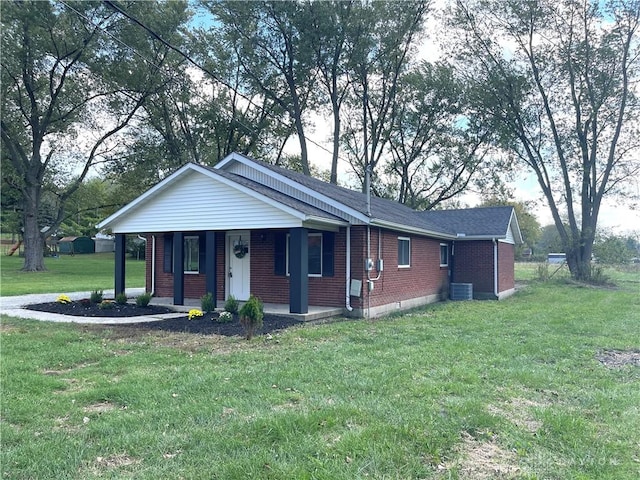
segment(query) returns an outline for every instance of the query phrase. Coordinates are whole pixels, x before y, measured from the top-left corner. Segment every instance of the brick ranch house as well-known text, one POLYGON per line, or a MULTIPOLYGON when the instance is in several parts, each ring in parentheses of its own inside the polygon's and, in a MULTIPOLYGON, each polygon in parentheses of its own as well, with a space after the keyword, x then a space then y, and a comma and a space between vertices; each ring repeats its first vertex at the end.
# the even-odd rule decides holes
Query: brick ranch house
POLYGON ((307 313, 309 305, 342 308, 346 316, 371 317, 448 298, 451 285, 468 284, 476 299, 500 299, 514 293, 514 245, 523 241, 513 207, 497 207, 419 212, 393 201, 372 197, 237 154, 231 154, 213 168, 188 163, 99 224, 98 228, 111 230, 116 236, 115 292, 125 291, 125 235, 143 233, 146 237, 146 290, 159 297, 171 297, 175 305, 183 305, 185 299, 199 299, 208 292, 214 293, 219 307, 231 295, 241 301, 255 294, 265 303, 288 304, 290 313, 307 313))

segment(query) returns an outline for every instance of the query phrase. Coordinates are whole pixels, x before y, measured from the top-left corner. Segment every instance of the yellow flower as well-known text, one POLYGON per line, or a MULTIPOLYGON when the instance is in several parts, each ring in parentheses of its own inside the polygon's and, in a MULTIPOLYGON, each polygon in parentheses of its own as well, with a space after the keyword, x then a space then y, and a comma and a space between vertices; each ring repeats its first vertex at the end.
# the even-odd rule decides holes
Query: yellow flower
POLYGON ((188 319, 191 320, 196 317, 200 317, 203 316, 203 312, 197 309, 191 309, 188 314, 188 319))
POLYGON ((56 303, 67 304, 71 303, 71 299, 66 295, 62 294, 56 299, 56 303))

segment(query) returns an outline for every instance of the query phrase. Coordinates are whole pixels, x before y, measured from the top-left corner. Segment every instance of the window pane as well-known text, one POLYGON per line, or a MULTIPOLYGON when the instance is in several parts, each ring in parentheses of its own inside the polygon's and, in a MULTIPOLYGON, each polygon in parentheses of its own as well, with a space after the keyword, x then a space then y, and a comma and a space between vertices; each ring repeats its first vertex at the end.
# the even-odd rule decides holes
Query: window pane
POLYGON ((447 266, 448 264, 448 245, 440 245, 440 265, 443 266, 447 266))
POLYGON ((398 266, 410 266, 410 239, 406 238, 398 238, 398 266))
POLYGON ((184 244, 184 272, 199 272, 199 237, 185 237, 184 244))
POLYGON ((309 235, 308 240, 308 273, 314 275, 322 275, 322 235, 309 235))

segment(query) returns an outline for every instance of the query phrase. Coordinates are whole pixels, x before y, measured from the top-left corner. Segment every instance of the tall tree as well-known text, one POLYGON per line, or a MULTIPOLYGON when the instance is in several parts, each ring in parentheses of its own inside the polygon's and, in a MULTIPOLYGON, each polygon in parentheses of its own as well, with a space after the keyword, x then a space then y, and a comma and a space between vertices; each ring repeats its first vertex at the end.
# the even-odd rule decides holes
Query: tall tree
POLYGON ((472 183, 485 182, 492 177, 482 170, 484 157, 489 153, 489 130, 483 127, 477 127, 464 120, 467 109, 464 89, 449 66, 422 62, 419 66, 405 74, 400 81, 395 118, 389 138, 391 160, 384 165, 388 180, 393 186, 394 196, 398 201, 415 209, 430 209, 464 191, 472 183))
POLYGON ((354 46, 348 68, 353 80, 353 94, 350 100, 350 113, 348 117, 348 124, 343 135, 344 146, 354 172, 362 179, 367 168, 375 175, 377 165, 387 151, 388 143, 397 110, 396 100, 401 77, 409 65, 420 34, 424 26, 425 16, 429 7, 429 1, 417 0, 405 2, 373 2, 358 10, 359 14, 358 23, 360 31, 354 35, 359 40, 354 46))
MULTIPOLYGON (((2 2, 2 116, 1 125, 3 165, 10 165, 15 173, 15 185, 22 197, 25 254, 24 271, 44 270, 43 252, 44 240, 43 226, 53 232, 63 219, 65 202, 78 188, 91 169, 118 150, 117 138, 132 122, 136 114, 151 94, 162 87, 163 77, 157 71, 167 60, 168 50, 132 28, 104 4, 92 2, 67 2, 60 4, 44 2, 2 2), (56 198, 56 212, 46 226, 40 219, 41 202, 47 188, 56 198)), ((146 4, 146 12, 159 30, 175 29, 186 17, 186 3, 146 4)))
POLYGON ((300 145, 300 158, 303 171, 306 175, 310 175, 307 141, 305 134, 305 113, 313 108, 315 79, 312 48, 308 38, 302 31, 305 27, 306 18, 304 5, 298 2, 263 1, 245 2, 225 2, 204 2, 220 25, 220 36, 227 48, 235 51, 248 87, 276 102, 289 117, 286 121, 292 123, 300 145))
MULTIPOLYGON (((323 86, 322 99, 328 98, 333 120, 332 142, 333 146, 329 183, 337 184, 337 172, 340 148, 340 139, 342 131, 342 107, 348 97, 352 81, 348 73, 348 65, 354 48, 358 43, 363 32, 359 25, 358 10, 362 10, 362 4, 355 1, 326 1, 318 2, 310 0, 306 3, 309 19, 307 23, 309 27, 309 33, 314 54, 314 62, 319 73, 320 82, 323 86)), ((320 106, 325 102, 321 101, 320 106)))
POLYGON ((509 149, 519 161, 535 175, 548 204, 567 256, 567 262, 574 278, 584 280, 590 279, 591 255, 602 201, 606 197, 624 192, 626 182, 640 172, 637 153, 640 113, 635 90, 639 79, 640 45, 638 31, 640 20, 640 2, 636 0, 591 1, 587 0, 479 1, 457 1, 452 26, 456 28, 457 66, 470 84, 476 87, 475 101, 479 120, 493 126, 499 134, 502 146, 509 149))

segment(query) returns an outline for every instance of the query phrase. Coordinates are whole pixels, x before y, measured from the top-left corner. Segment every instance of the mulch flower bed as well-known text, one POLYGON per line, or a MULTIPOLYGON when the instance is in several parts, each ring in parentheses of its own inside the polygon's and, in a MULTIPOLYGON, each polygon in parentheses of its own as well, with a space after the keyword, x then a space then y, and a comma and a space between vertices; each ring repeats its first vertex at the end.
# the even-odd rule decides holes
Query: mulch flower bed
MULTIPOLYGON (((144 329, 160 331, 209 335, 236 336, 244 336, 245 332, 238 319, 228 322, 217 322, 218 313, 211 313, 189 320, 187 312, 183 316, 155 321, 123 324, 119 325, 120 328, 144 329)), ((81 300, 65 303, 52 302, 28 305, 24 307, 31 310, 67 315, 85 317, 127 317, 175 313, 175 311, 166 307, 151 305, 144 307, 139 307, 134 304, 118 304, 114 302, 109 308, 100 308, 98 304, 92 303, 87 300, 81 300)), ((273 315, 264 315, 263 326, 255 335, 266 334, 304 323, 303 321, 288 317, 273 315)))
MULTIPOLYGON (((186 317, 173 318, 171 319, 135 324, 135 328, 207 335, 238 336, 245 337, 245 332, 238 319, 228 322, 221 323, 217 321, 217 313, 212 314, 206 314, 201 317, 197 317, 190 320, 186 317)), ((271 315, 265 315, 263 321, 263 327, 255 332, 255 336, 267 334, 275 331, 282 330, 305 322, 293 318, 271 315)))
POLYGON ((126 303, 127 304, 110 303, 109 308, 101 308, 97 303, 92 303, 88 300, 81 300, 68 303, 52 302, 28 305, 25 308, 32 310, 44 312, 83 317, 128 317, 146 315, 154 315, 175 312, 167 307, 150 305, 143 307, 139 307, 134 304, 126 303))

